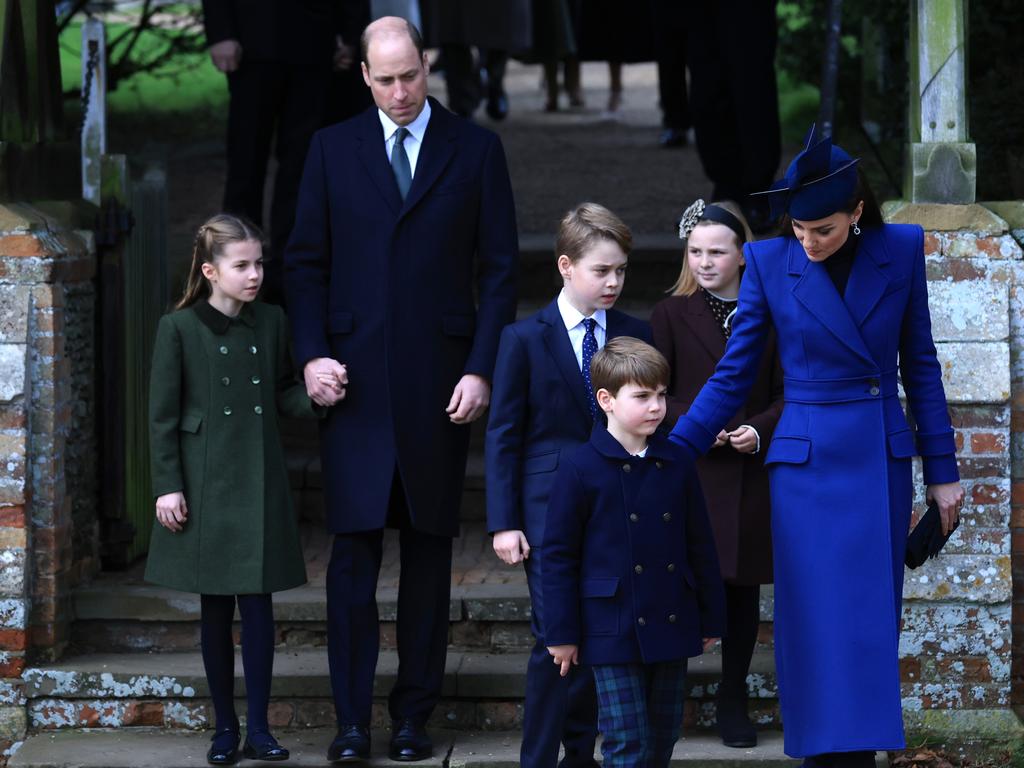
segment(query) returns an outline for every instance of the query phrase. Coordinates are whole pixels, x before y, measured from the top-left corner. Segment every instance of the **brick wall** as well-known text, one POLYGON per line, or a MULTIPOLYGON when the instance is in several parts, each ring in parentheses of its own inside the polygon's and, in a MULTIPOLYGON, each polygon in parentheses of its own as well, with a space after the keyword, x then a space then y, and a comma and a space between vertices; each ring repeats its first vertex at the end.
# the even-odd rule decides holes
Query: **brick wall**
MULTIPOLYGON (((25 726, 25 713, 19 678, 27 656, 50 658, 59 655, 67 641, 71 618, 71 594, 74 491, 82 491, 81 508, 95 510, 95 501, 83 497, 95 493, 95 465, 79 457, 95 453, 94 425, 89 421, 92 407, 87 404, 84 419, 76 407, 81 397, 91 398, 93 318, 92 280, 96 267, 91 241, 73 233, 28 205, 0 205, 0 471, 0 747, 20 736, 25 726)), ((83 523, 79 536, 83 553, 95 552, 95 524, 83 523)), ((90 563, 79 570, 95 569, 90 563)))

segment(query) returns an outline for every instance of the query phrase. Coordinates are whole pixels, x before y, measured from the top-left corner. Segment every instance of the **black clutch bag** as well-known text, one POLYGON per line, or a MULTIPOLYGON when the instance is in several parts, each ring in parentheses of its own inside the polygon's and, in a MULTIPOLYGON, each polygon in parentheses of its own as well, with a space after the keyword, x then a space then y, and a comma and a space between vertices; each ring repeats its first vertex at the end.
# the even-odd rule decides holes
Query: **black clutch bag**
POLYGON ((959 528, 959 517, 951 529, 946 535, 942 535, 941 517, 937 505, 932 502, 909 536, 907 541, 905 557, 905 565, 913 570, 922 565, 929 559, 937 556, 950 537, 959 528))

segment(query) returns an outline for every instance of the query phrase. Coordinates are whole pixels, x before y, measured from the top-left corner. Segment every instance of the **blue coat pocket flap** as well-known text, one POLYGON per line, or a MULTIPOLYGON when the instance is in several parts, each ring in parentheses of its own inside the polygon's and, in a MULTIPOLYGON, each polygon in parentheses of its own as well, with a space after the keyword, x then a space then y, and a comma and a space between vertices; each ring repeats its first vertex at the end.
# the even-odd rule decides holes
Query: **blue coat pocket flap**
POLYGON ((528 475, 554 471, 558 468, 559 454, 558 450, 526 457, 523 464, 523 474, 528 475))
POLYGON ((614 597, 617 592, 620 579, 614 575, 607 577, 591 577, 583 579, 581 585, 581 597, 586 598, 609 598, 614 597))
POLYGON ((807 462, 811 443, 810 439, 805 437, 777 436, 773 438, 768 450, 765 460, 765 465, 777 463, 800 464, 807 462))
POLYGON ((908 458, 916 455, 916 447, 911 429, 902 429, 902 430, 888 434, 887 439, 891 456, 895 458, 908 458))
POLYGON ((352 312, 344 311, 329 312, 328 321, 328 329, 330 333, 351 333, 354 324, 352 312))
POLYGON ((191 412, 182 415, 179 422, 179 429, 182 431, 195 434, 199 431, 203 418, 201 413, 191 412))

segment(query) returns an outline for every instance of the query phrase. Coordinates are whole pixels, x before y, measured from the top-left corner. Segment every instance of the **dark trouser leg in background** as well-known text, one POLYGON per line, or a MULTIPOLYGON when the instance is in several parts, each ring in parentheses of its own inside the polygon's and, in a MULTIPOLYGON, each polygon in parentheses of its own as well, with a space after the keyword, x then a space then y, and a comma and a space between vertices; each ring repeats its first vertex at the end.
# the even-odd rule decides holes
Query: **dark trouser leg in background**
POLYGON ((680 735, 686 696, 686 683, 687 663, 685 659, 678 661, 664 662, 648 665, 647 694, 647 708, 649 724, 649 744, 647 754, 646 768, 668 768, 674 747, 680 735))
POLYGON ((662 113, 662 124, 664 128, 684 133, 691 127, 686 77, 686 8, 677 0, 658 0, 655 4, 655 41, 658 70, 659 100, 662 113))
POLYGON ((231 730, 238 733, 239 725, 234 707, 234 649, 232 633, 235 599, 233 595, 205 595, 201 596, 201 650, 216 720, 215 731, 231 730))
POLYGON ((535 641, 528 662, 520 764, 525 768, 549 768, 557 763, 560 742, 565 744, 565 755, 561 768, 588 768, 596 765, 593 757, 597 733, 597 707, 593 673, 588 667, 572 667, 565 679, 561 676, 545 646, 543 625, 544 599, 541 587, 543 561, 539 549, 535 548, 524 563, 531 600, 531 628, 535 641))
POLYGON ((442 50, 445 66, 444 74, 446 82, 449 108, 459 116, 471 118, 481 99, 479 75, 471 46, 459 44, 443 44, 442 50))
POLYGON ((273 671, 274 649, 274 624, 271 594, 248 594, 237 597, 242 626, 241 647, 247 697, 247 730, 249 734, 269 731, 267 716, 273 671))
POLYGON ((379 650, 379 628, 376 598, 376 586, 381 562, 383 530, 335 535, 327 576, 328 642, 328 659, 338 726, 358 725, 369 728, 371 716, 373 682, 379 650))
POLYGON ((748 692, 746 681, 754 648, 756 644, 760 618, 759 601, 760 589, 759 585, 740 585, 726 584, 727 633, 722 642, 722 680, 718 690, 717 715, 719 732, 724 743, 730 746, 753 746, 756 742, 756 732, 747 715, 748 692))

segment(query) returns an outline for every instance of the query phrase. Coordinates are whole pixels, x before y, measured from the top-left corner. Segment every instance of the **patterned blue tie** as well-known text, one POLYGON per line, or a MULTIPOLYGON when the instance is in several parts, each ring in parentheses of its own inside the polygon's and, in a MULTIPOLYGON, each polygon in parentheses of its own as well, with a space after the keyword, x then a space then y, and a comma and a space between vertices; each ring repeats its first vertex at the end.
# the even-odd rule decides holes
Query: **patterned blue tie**
POLYGON ((412 180, 412 174, 410 161, 404 145, 404 141, 409 132, 406 127, 399 127, 395 132, 395 143, 392 151, 391 162, 392 167, 402 200, 406 199, 412 180))
POLYGON ((591 380, 591 362, 598 349, 598 345, 595 334, 596 321, 592 318, 586 318, 582 321, 585 327, 585 333, 582 346, 582 371, 588 398, 592 419, 596 420, 598 408, 591 380))

